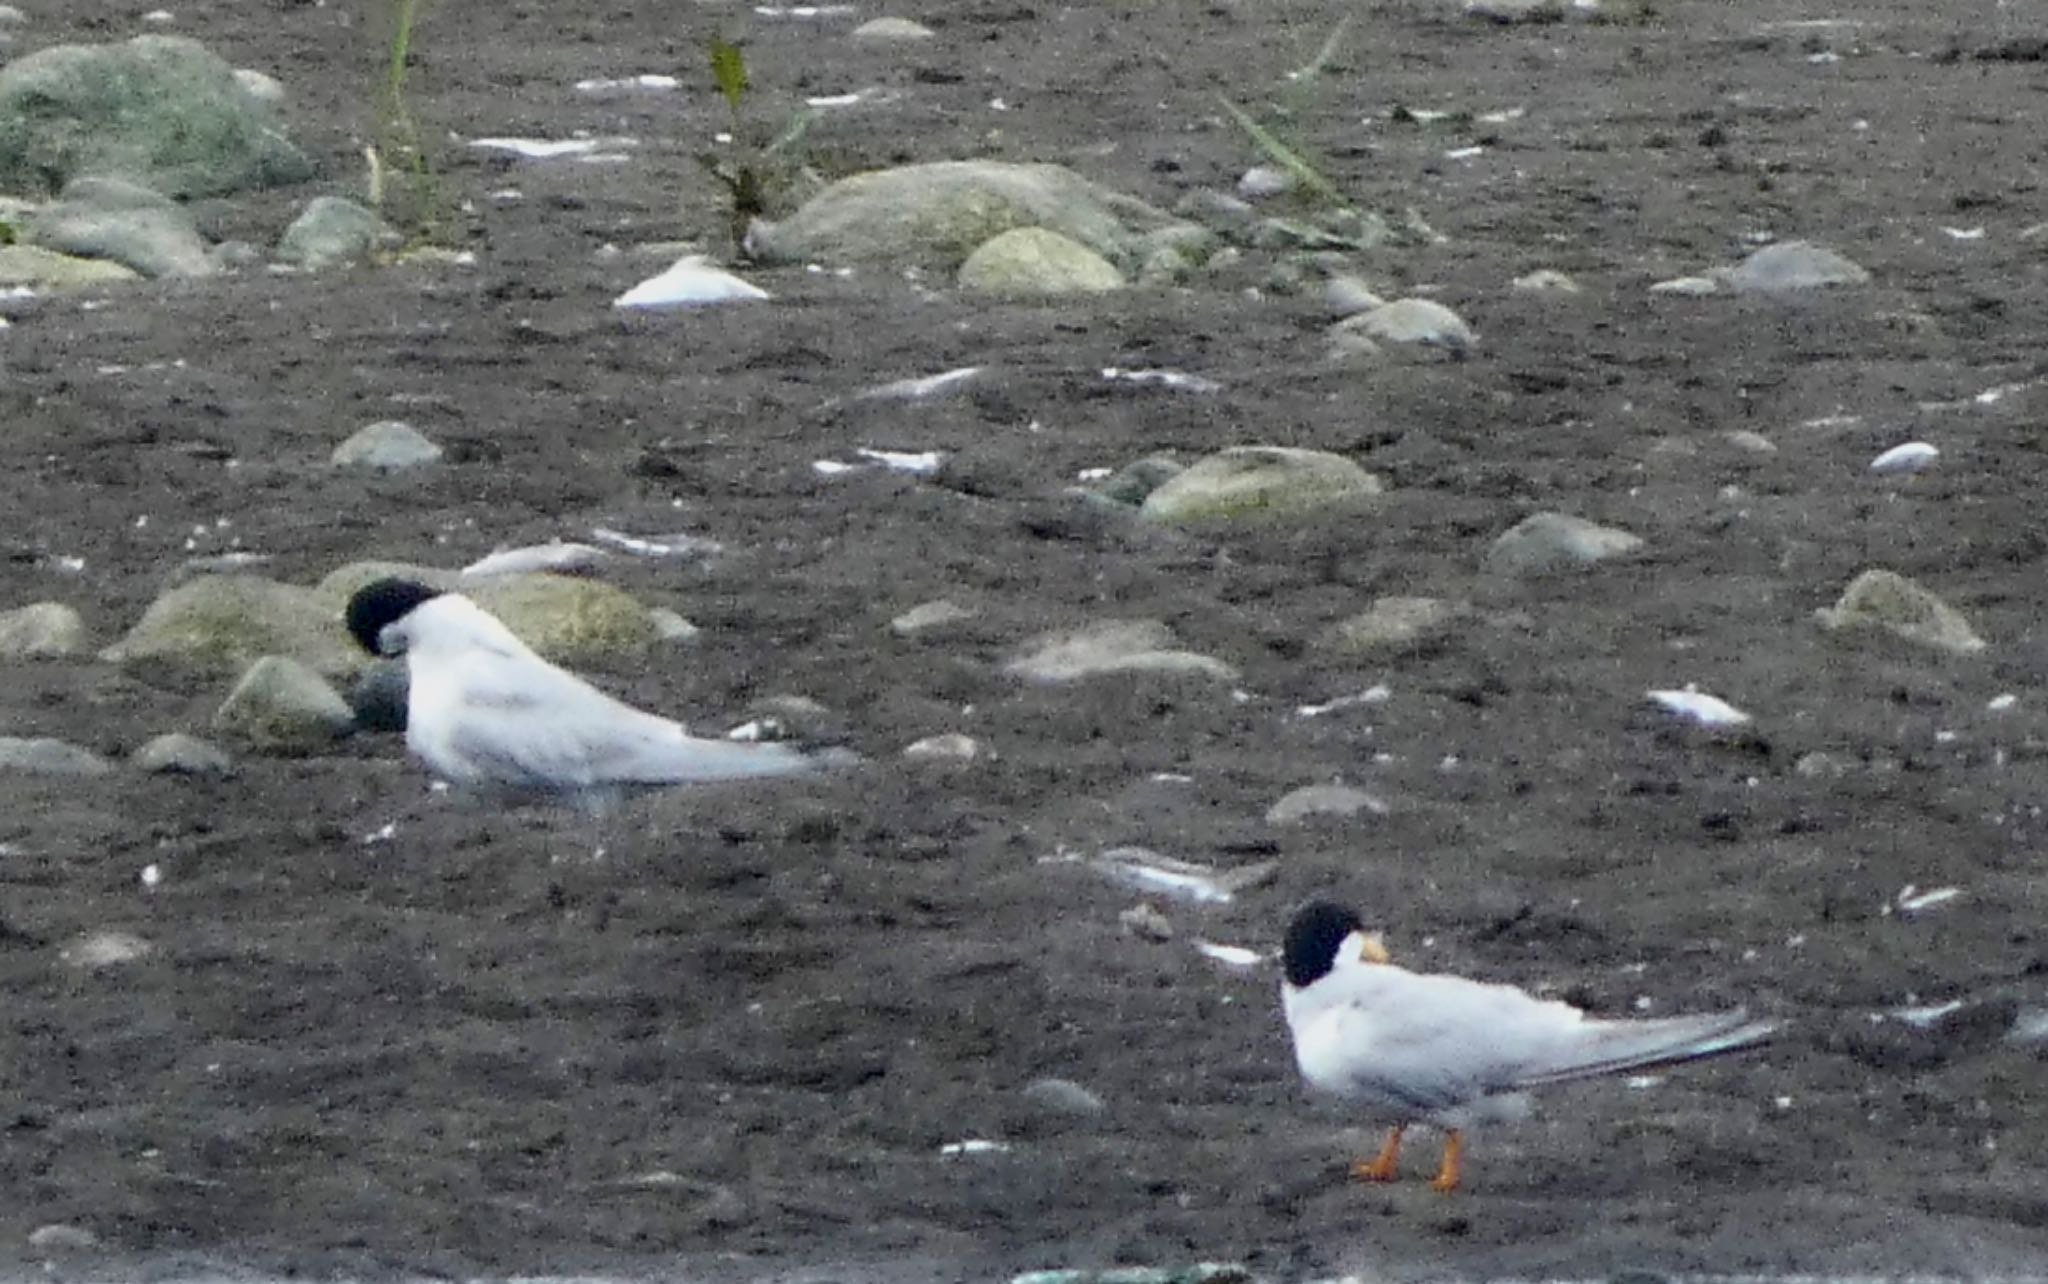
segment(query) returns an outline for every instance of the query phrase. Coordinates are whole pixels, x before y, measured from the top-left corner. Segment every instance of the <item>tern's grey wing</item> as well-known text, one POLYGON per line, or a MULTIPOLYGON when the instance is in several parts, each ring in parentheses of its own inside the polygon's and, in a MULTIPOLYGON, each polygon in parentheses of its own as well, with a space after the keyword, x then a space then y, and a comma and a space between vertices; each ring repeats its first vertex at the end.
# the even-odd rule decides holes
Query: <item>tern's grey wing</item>
POLYGON ((1527 1066, 1515 1086, 1528 1087, 1616 1073, 1708 1057, 1761 1043, 1777 1032, 1777 1022, 1750 1019, 1743 1008, 1728 1011, 1666 1018, 1608 1021, 1587 1020, 1579 1036, 1546 1063, 1527 1066))

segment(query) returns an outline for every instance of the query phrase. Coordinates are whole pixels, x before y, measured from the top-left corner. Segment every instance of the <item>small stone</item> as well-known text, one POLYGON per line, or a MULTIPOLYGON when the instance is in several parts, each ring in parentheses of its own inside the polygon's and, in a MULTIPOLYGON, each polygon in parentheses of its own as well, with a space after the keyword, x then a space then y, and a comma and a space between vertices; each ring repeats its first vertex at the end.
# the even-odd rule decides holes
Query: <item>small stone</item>
POLYGON ((1915 644, 1961 656, 1982 652, 1986 646, 1962 614, 1925 587, 1888 569, 1867 569, 1852 580, 1834 606, 1817 611, 1818 622, 1830 633, 1852 633, 1869 629, 1883 632, 1915 644))
POLYGON ((968 762, 984 757, 987 751, 981 743, 972 737, 961 733, 948 733, 923 738, 913 742, 902 751, 905 758, 960 762, 968 762))
POLYGON ((129 759, 137 769, 153 773, 198 776, 225 776, 232 773, 234 763, 227 753, 210 742, 185 733, 172 732, 157 736, 138 748, 129 759))
POLYGON ((90 750, 53 738, 0 737, 0 771, 13 771, 36 775, 81 777, 104 775, 113 769, 110 762, 90 750))
POLYGON ((887 42, 915 42, 933 39, 936 33, 928 27, 916 21, 900 17, 886 16, 872 19, 855 28, 851 34, 853 39, 880 43, 887 42))
POLYGON ((376 212, 350 199, 332 196, 316 197, 282 234, 277 253, 279 261, 314 271, 367 260, 379 251, 396 249, 403 239, 376 212))
POLYGON ((1278 166, 1261 165, 1250 168, 1241 176, 1236 185, 1236 194, 1247 201, 1259 201, 1286 194, 1294 190, 1298 182, 1291 172, 1278 166))
POLYGON ((1334 317, 1341 319, 1359 315, 1385 306, 1387 301, 1375 294, 1367 284, 1358 277, 1347 274, 1335 274, 1326 279, 1324 290, 1325 303, 1334 317))
POLYGON ((291 757, 318 752, 355 729, 355 716, 349 705, 319 674, 294 659, 267 655, 250 666, 211 719, 214 729, 252 750, 291 757))
POLYGON ((1329 452, 1280 446, 1237 446, 1205 457, 1149 493, 1140 509, 1141 516, 1148 521, 1176 524, 1218 519, 1300 517, 1332 506, 1369 500, 1383 491, 1379 479, 1350 459, 1329 452))
POLYGON ((38 1227, 29 1233, 27 1241, 29 1247, 40 1252, 53 1253, 92 1251, 102 1246, 99 1237, 85 1227, 64 1223, 50 1223, 38 1227))
POLYGON ((86 647, 86 633, 83 619, 75 609, 58 602, 41 602, 0 614, 0 660, 65 657, 80 653, 86 647))
POLYGON ((1342 621, 1331 630, 1329 644, 1336 649, 1359 655, 1389 655, 1424 650, 1447 638, 1456 624, 1470 612, 1466 605, 1436 598, 1395 596, 1376 599, 1366 611, 1342 621))
POLYGON ((1767 437, 1752 430, 1738 429, 1725 432, 1723 439, 1732 446, 1749 453, 1760 455, 1778 454, 1778 447, 1767 437))
POLYGON ((73 938, 58 951, 59 959, 71 967, 87 970, 97 970, 141 960, 153 952, 153 946, 141 937, 128 932, 108 930, 83 933, 73 938))
POLYGON ((892 619, 888 628, 893 634, 906 638, 934 633, 954 625, 976 618, 976 612, 945 599, 939 599, 918 605, 892 619))
POLYGON ((1141 672, 1194 675, 1231 681, 1237 674, 1231 666, 1208 656, 1175 648, 1173 632, 1163 623, 1152 619, 1103 622, 1041 636, 1026 653, 1006 664, 1005 672, 1029 682, 1053 684, 1071 682, 1105 675, 1141 672))
POLYGON ((267 108, 273 109, 282 107, 287 95, 283 84, 274 77, 262 71, 248 68, 237 68, 233 73, 236 84, 252 99, 267 108))
POLYGON ((1754 252, 1737 265, 1720 271, 1719 276, 1734 290, 1745 293, 1786 293, 1840 285, 1867 284, 1871 278, 1867 270, 1830 248, 1806 241, 1792 241, 1768 245, 1754 252))
POLYGON ((153 188, 119 178, 90 176, 75 179, 65 187, 60 199, 40 209, 24 228, 27 241, 61 253, 113 261, 148 277, 205 277, 218 271, 189 211, 153 188))
POLYGON ((983 242, 961 265, 955 279, 960 288, 970 292, 1016 298, 1030 298, 1115 291, 1124 288, 1124 278, 1114 265, 1084 244, 1042 227, 1023 227, 1010 230, 983 242))
POLYGON ((1458 314, 1443 305, 1427 299, 1405 298, 1386 303, 1338 324, 1340 328, 1356 331, 1380 342, 1438 348, 1456 357, 1463 357, 1478 345, 1478 335, 1458 314))
POLYGON ((412 426, 402 421, 391 420, 372 423, 359 430, 335 448, 330 459, 335 467, 362 468, 389 472, 437 463, 443 456, 443 449, 412 426))
POLYGON ((1267 823, 1277 825, 1296 824, 1315 816, 1331 816, 1347 818, 1363 813, 1384 817, 1390 810, 1385 802, 1361 789, 1339 783, 1302 786, 1290 792, 1275 802, 1264 815, 1267 823))
POLYGON ((1041 1078, 1032 1081, 1021 1090, 1020 1096, 1033 1107, 1045 1113, 1070 1118, 1090 1118, 1102 1115, 1107 1109, 1106 1103, 1096 1094, 1076 1082, 1062 1078, 1041 1078))
POLYGON ((1185 469, 1185 465, 1170 456, 1153 455, 1131 462, 1100 483, 1094 493, 1116 504, 1137 508, 1152 493, 1185 469))
POLYGON ((1493 542, 1483 560, 1483 568, 1489 573, 1512 576, 1531 576, 1581 568, 1632 553, 1643 547, 1643 540, 1632 533, 1562 513, 1544 512, 1527 517, 1493 542))
POLYGON ((409 671, 404 659, 380 658, 363 669, 352 688, 348 700, 357 730, 374 733, 395 733, 404 731, 408 721, 409 671))
POLYGON ((1566 15, 1567 7, 1565 0, 1466 0, 1464 12, 1473 19, 1493 22, 1504 25, 1561 22, 1566 15))
POLYGON ((656 607, 649 610, 649 617, 653 623, 657 640, 665 644, 688 645, 698 642, 702 634, 702 630, 677 612, 667 608, 656 607))
POLYGON ((1149 903, 1141 903, 1119 913, 1118 920, 1125 932, 1140 939, 1157 943, 1169 941, 1175 936, 1174 929, 1166 915, 1149 903))
POLYGON ((1512 288, 1521 292, 1542 294, 1575 295, 1582 293, 1582 288, 1573 278, 1562 272, 1550 269, 1541 269, 1516 278, 1512 282, 1512 288))

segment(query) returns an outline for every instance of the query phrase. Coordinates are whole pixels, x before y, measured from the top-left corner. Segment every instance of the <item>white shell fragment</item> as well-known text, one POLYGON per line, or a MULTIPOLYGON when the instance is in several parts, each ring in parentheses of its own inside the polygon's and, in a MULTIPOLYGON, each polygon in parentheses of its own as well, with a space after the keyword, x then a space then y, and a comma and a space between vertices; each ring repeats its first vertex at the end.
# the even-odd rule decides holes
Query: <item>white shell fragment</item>
POLYGON ((688 255, 661 273, 641 282, 614 300, 612 307, 630 309, 690 308, 737 302, 766 300, 771 297, 767 292, 735 275, 713 266, 701 255, 688 255))
POLYGON ((1987 704, 1986 709, 1992 712, 2003 712, 2014 708, 2018 702, 2017 696, 2012 693, 2004 693, 1992 698, 1987 704))
POLYGON ((470 139, 468 146, 481 150, 506 152, 527 159, 543 160, 569 156, 584 156, 597 152, 602 144, 600 140, 592 138, 550 140, 508 137, 470 139))
POLYGON ((939 1149, 940 1156, 948 1158, 1007 1153, 1011 1148, 1007 1143, 988 1139, 971 1138, 960 1141, 944 1144, 939 1149))
POLYGON ((933 375, 901 379, 876 386, 854 394, 847 400, 852 401, 879 400, 921 400, 970 382, 983 373, 984 366, 967 366, 944 371, 933 375))
POLYGON ((716 540, 686 533, 643 537, 633 536, 613 529, 598 527, 591 531, 591 538, 633 555, 650 558, 673 557, 708 558, 722 553, 725 547, 716 540))
POLYGON ((1169 369, 1125 369, 1117 367, 1107 367, 1102 370, 1102 377, 1105 381, 1129 383, 1135 385, 1154 385, 1177 391, 1204 394, 1220 391, 1223 385, 1206 377, 1169 369))
POLYGON ((944 458, 940 451, 901 452, 864 448, 858 448, 855 453, 892 471, 906 472, 917 475, 928 475, 936 472, 944 458))
POLYGON ((1881 474, 1917 472, 1930 466, 1939 456, 1939 450, 1928 442, 1912 441, 1888 449, 1872 460, 1868 467, 1870 472, 1881 474))
POLYGON ((462 568, 460 575, 469 578, 483 578, 497 575, 545 572, 560 574, 579 574, 595 571, 610 555, 603 549, 580 543, 553 541, 545 544, 497 550, 462 568))
POLYGON ((680 87, 680 79, 672 75, 657 73, 646 73, 637 75, 615 78, 598 78, 579 80, 575 84, 576 91, 588 93, 613 93, 633 91, 651 91, 658 92, 671 91, 680 87))
POLYGON ((1913 884, 1909 884, 1898 893, 1892 906, 1900 916, 1908 916, 1929 911, 1958 898, 1962 895, 1962 889, 1952 886, 1923 890, 1913 884))
MULTIPOLYGON (((1263 861, 1227 870, 1172 858, 1141 847, 1128 846, 1109 849, 1084 862, 1119 883, 1134 890, 1204 904, 1230 903, 1238 892, 1264 883, 1277 873, 1277 861, 1263 861)), ((1065 852, 1040 859, 1042 863, 1080 863, 1082 858, 1065 852)))
POLYGON ((1324 703, 1299 705, 1294 712, 1297 717, 1307 719, 1352 708, 1382 703, 1391 698, 1391 690, 1386 684, 1377 684, 1361 692, 1335 698, 1324 703))
POLYGON ((1233 968, 1249 968, 1257 966, 1265 960, 1265 956, 1256 951, 1246 947, 1222 944, 1196 939, 1193 943, 1195 949, 1206 957, 1233 968))
POLYGON ((1750 715, 1722 699, 1700 691, 1690 684, 1682 689, 1652 690, 1647 693, 1648 699, 1666 710, 1703 726, 1722 727, 1743 725, 1751 721, 1750 715))

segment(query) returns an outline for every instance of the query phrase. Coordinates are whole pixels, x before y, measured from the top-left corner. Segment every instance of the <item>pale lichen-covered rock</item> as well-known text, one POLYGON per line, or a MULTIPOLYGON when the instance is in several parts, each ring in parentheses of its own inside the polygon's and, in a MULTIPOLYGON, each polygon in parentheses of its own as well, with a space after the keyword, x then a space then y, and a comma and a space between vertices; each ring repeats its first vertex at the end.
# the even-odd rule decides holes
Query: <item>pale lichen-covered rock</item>
POLYGON ((321 676, 294 659, 267 655, 250 666, 212 717, 212 729, 246 749, 271 755, 294 756, 316 753, 353 731, 355 718, 348 704, 321 676))
POLYGON ((1642 548, 1645 541, 1630 532, 1562 513, 1542 512, 1524 519, 1492 542, 1482 562, 1485 570, 1494 574, 1513 577, 1540 575, 1583 568, 1604 561, 1633 554, 1642 548))
POLYGON ((1148 494, 1139 509, 1143 519, 1163 523, 1191 523, 1224 519, 1300 517, 1334 505, 1359 502, 1382 493, 1380 479, 1350 459, 1329 452, 1279 446, 1237 446, 1207 456, 1171 477, 1148 494))
POLYGON ((1055 232, 1036 227, 1013 229, 988 240, 972 253, 957 272, 956 283, 965 291, 1010 298, 1025 298, 1108 292, 1124 288, 1125 280, 1114 265, 1088 247, 1055 232))
POLYGON ((1104 621, 1043 636, 1005 667, 1007 672, 1026 681, 1050 684, 1072 682, 1104 675, 1137 673, 1186 674, 1230 680, 1237 676, 1233 667, 1213 657, 1179 648, 1170 627, 1157 620, 1104 621))
POLYGON ((0 614, 0 660, 66 657, 84 650, 87 635, 83 620, 76 610, 62 603, 40 602, 0 614))
POLYGON ((239 673, 265 655, 289 656, 324 676, 351 674, 369 660, 346 633, 334 600, 315 590, 250 575, 204 575, 170 589, 153 602, 129 633, 100 654, 110 662, 153 669, 174 677, 218 677, 239 673))
POLYGON ((1919 584, 1888 569, 1868 569, 1854 578, 1834 605, 1816 612, 1819 624, 1830 633, 1852 634, 1871 631, 1887 634, 1915 644, 1956 655, 1972 655, 1987 648, 1962 613, 1919 584))

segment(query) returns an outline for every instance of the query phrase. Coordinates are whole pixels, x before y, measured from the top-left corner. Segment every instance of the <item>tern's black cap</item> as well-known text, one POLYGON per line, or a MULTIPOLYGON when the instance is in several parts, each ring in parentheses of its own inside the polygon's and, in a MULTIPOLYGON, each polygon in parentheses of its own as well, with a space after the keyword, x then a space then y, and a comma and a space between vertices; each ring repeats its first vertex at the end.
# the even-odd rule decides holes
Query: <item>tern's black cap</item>
POLYGON ((1287 982, 1298 988, 1311 984, 1333 970, 1341 944, 1351 933, 1364 931, 1363 921, 1356 912, 1333 903, 1318 901, 1303 906, 1290 921, 1284 940, 1283 965, 1287 982))
POLYGON ((383 629, 404 617, 421 604, 441 595, 439 591, 417 581, 399 578, 383 578, 363 587, 352 596, 346 609, 346 620, 349 631, 363 648, 373 654, 382 654, 377 641, 383 629))

